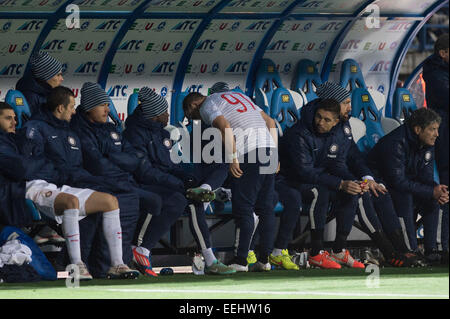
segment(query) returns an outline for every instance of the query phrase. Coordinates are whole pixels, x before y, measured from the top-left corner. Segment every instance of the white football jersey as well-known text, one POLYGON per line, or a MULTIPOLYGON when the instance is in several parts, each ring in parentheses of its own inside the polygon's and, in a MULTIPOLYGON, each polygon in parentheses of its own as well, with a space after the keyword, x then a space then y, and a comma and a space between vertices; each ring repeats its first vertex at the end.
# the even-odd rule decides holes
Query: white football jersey
POLYGON ((213 121, 219 116, 223 115, 230 124, 236 139, 236 148, 239 156, 247 153, 257 148, 262 148, 267 147, 276 148, 275 143, 271 135, 261 114, 262 110, 255 104, 251 101, 250 97, 238 92, 228 91, 213 94, 207 97, 200 110, 200 114, 204 122, 211 126, 213 121))

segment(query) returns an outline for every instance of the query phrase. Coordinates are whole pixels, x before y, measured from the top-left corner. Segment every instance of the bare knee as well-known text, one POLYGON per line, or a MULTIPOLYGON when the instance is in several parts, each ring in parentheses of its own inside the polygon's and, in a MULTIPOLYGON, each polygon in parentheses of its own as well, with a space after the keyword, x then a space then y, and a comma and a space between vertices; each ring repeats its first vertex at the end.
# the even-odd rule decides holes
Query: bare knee
POLYGON ((65 210, 74 209, 79 209, 79 201, 77 197, 73 195, 66 193, 61 193, 55 198, 54 207, 55 212, 57 215, 61 215, 65 210))
POLYGON ((119 209, 119 204, 118 200, 115 196, 105 193, 103 198, 104 208, 103 212, 107 212, 119 209))

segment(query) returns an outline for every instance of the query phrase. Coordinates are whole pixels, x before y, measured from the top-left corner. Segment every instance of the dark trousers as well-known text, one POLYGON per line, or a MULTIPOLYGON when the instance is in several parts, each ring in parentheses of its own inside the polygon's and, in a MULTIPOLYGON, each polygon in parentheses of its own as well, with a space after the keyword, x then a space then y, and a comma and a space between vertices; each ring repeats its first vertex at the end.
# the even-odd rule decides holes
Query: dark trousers
POLYGON ((211 186, 212 190, 214 190, 222 186, 227 178, 228 174, 229 165, 225 163, 213 163, 209 164, 202 163, 198 164, 194 164, 194 173, 199 186, 203 184, 207 184, 211 186))
POLYGON ((162 186, 140 185, 145 189, 158 195, 161 203, 161 213, 155 217, 150 212, 143 214, 141 214, 135 234, 134 241, 136 245, 140 245, 150 250, 155 247, 158 242, 170 229, 170 228, 183 213, 187 204, 187 200, 183 194, 162 186))
POLYGON ((349 194, 339 191, 334 191, 323 186, 306 184, 298 186, 302 195, 303 203, 309 204, 308 213, 310 218, 311 228, 311 234, 312 254, 314 255, 323 249, 323 238, 327 215, 330 209, 330 204, 334 215, 336 216, 336 236, 333 250, 337 252, 345 248, 347 238, 352 228, 357 209, 359 196, 349 194))
POLYGON ((289 185, 285 178, 281 175, 277 175, 275 181, 275 188, 278 199, 282 204, 284 209, 280 216, 278 233, 275 241, 274 248, 282 249, 286 249, 289 243, 292 239, 293 233, 300 215, 302 207, 302 199, 301 192, 293 186, 289 185))
MULTIPOLYGON (((191 232, 197 244, 200 249, 207 249, 212 247, 210 232, 206 221, 206 217, 203 203, 188 202, 187 212, 189 216, 189 224, 191 232)), ((194 164, 193 170, 198 186, 205 184, 210 185, 212 190, 214 190, 222 186, 228 175, 228 171, 229 165, 224 163, 213 163, 209 164, 203 163, 194 164)))
POLYGON ((254 229, 254 222, 253 211, 259 216, 260 240, 260 257, 266 259, 272 249, 275 232, 275 216, 273 211, 274 207, 274 191, 275 179, 274 174, 261 174, 260 168, 268 166, 258 161, 255 163, 248 163, 245 161, 239 165, 244 174, 239 178, 232 178, 232 209, 239 235, 237 239, 238 244, 237 253, 237 257, 243 260, 247 257, 254 229))
POLYGON ((356 209, 358 204, 358 196, 349 194, 339 191, 334 191, 327 188, 327 187, 315 185, 306 185, 300 185, 300 189, 304 202, 310 204, 309 213, 311 225, 311 229, 316 230, 323 230, 325 226, 327 214, 331 205, 336 217, 336 233, 349 234, 351 230, 356 213, 356 209))
POLYGON ((423 218, 424 234, 424 242, 425 250, 429 251, 436 248, 437 238, 437 231, 439 215, 439 204, 433 199, 426 199, 415 197, 410 193, 401 192, 394 189, 390 189, 390 194, 396 211, 398 215, 405 239, 407 245, 410 250, 417 250, 417 240, 415 222, 414 209, 417 208, 420 212, 423 218))
POLYGON ((383 229, 386 234, 391 234, 401 229, 401 227, 393 202, 390 193, 382 194, 378 193, 379 197, 372 195, 371 196, 372 201, 378 217, 381 223, 383 229))
POLYGON ((444 251, 449 249, 449 205, 448 203, 442 207, 441 229, 441 240, 442 248, 444 251))

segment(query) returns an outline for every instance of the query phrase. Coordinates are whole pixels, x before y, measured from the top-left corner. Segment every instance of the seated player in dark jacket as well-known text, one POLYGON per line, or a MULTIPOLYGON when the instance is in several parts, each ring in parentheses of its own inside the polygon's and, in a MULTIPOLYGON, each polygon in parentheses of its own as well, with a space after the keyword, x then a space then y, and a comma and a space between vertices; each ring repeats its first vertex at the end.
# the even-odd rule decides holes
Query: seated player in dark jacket
POLYGON ((177 180, 170 175, 162 173, 157 169, 153 168, 147 158, 138 158, 134 149, 127 141, 123 139, 120 131, 113 123, 108 122, 109 106, 109 98, 105 91, 96 83, 86 82, 81 89, 81 103, 70 125, 80 138, 83 152, 84 166, 93 175, 116 179, 119 183, 122 179, 127 181, 140 196, 141 202, 146 201, 145 205, 141 205, 141 216, 138 223, 133 244, 133 260, 136 266, 144 275, 157 276, 152 270, 150 252, 173 223, 181 216, 187 203, 186 199, 179 193, 171 191, 159 185, 169 185, 173 182, 172 186, 184 190, 183 183, 176 184, 177 180))
POLYGON ((71 263, 78 266, 80 279, 85 280, 93 279, 81 258, 79 221, 88 215, 103 212, 103 229, 108 245, 111 258, 111 267, 109 272, 110 278, 134 278, 139 274, 123 265, 122 254, 122 244, 120 234, 121 230, 119 218, 119 206, 116 198, 112 195, 91 190, 75 188, 65 185, 58 187, 41 179, 35 179, 31 176, 37 176, 39 172, 54 169, 42 157, 36 156, 27 157, 20 154, 16 144, 15 125, 15 114, 11 106, 0 101, 0 162, 0 194, 7 195, 6 197, 2 196, 2 204, 0 208, 0 223, 19 227, 28 226, 31 222, 30 218, 31 214, 25 204, 25 199, 31 200, 42 213, 62 224, 63 231, 71 263), (12 217, 12 224, 10 218, 2 218, 6 216, 12 217))
MULTIPOLYGON (((41 111, 47 100, 47 98, 52 88, 59 86, 63 82, 62 69, 62 64, 57 60, 44 51, 40 51, 32 56, 30 59, 30 68, 31 72, 23 76, 16 84, 16 90, 19 90, 24 96, 30 107, 31 115, 41 111)), ((60 242, 64 242, 64 239, 57 234, 54 230, 49 227, 45 226, 39 230, 34 239, 37 244, 44 244, 48 242, 52 242, 56 243, 60 242)), ((29 119, 26 117, 25 121, 29 119)))
POLYGON ((340 121, 340 125, 344 134, 351 143, 348 165, 344 167, 345 171, 342 173, 349 175, 349 179, 353 175, 358 176, 367 181, 367 186, 370 191, 370 196, 364 196, 359 200, 363 203, 357 206, 358 211, 359 221, 362 225, 365 231, 381 251, 386 261, 393 266, 398 267, 405 267, 413 265, 417 260, 417 256, 408 249, 402 234, 402 230, 391 198, 389 193, 383 184, 376 182, 371 171, 366 164, 365 155, 360 152, 353 139, 352 133, 349 121, 352 107, 350 93, 344 88, 332 82, 325 82, 317 88, 316 93, 321 99, 331 98, 340 103, 341 108, 340 121), (376 216, 372 207, 375 209, 376 216))
MULTIPOLYGON (((138 217, 138 212, 135 208, 135 202, 139 203, 138 196, 130 191, 130 185, 116 179, 93 176, 83 168, 81 145, 79 138, 69 127, 69 123, 75 111, 74 104, 74 93, 69 89, 61 86, 53 89, 48 98, 45 110, 36 114, 26 123, 20 134, 20 148, 22 153, 26 155, 44 158, 47 164, 55 168, 51 172, 43 171, 36 172, 29 177, 33 179, 42 179, 59 187, 66 185, 78 188, 86 188, 114 195, 119 200, 120 212, 115 213, 120 220, 118 227, 122 229, 120 233, 122 244, 123 258, 127 264, 131 258, 131 243, 138 217)), ((101 255, 101 251, 93 250, 90 244, 97 232, 89 228, 96 223, 95 218, 84 223, 80 224, 81 241, 83 258, 94 276, 105 276, 102 270, 93 269, 88 261, 91 251, 95 255, 101 255)), ((113 271, 108 271, 108 276, 120 275, 122 273, 134 272, 124 264, 119 267, 115 267, 113 271)), ((105 225, 105 217, 103 213, 103 225, 105 225)))
MULTIPOLYGON (((340 110, 340 104, 332 99, 321 100, 317 99, 308 107, 302 109, 300 121, 286 130, 280 144, 281 175, 285 178, 288 185, 300 191, 304 202, 311 203, 309 211, 311 226, 312 250, 309 259, 310 264, 323 268, 341 268, 341 264, 357 268, 364 268, 363 264, 353 259, 345 248, 347 237, 350 233, 360 197, 368 197, 367 189, 350 174, 348 168, 352 163, 350 152, 352 145, 348 136, 339 124, 340 110), (337 220, 336 237, 331 257, 323 248, 323 237, 326 218, 331 201, 337 220)), ((367 171, 360 171, 360 177, 367 175, 367 171)))
POLYGON ((422 108, 412 113, 403 125, 382 138, 368 154, 369 167, 384 181, 391 195, 397 213, 401 222, 406 242, 411 250, 417 250, 417 242, 414 212, 414 207, 420 208, 420 212, 423 217, 425 256, 430 262, 438 261, 440 257, 436 252, 436 242, 438 222, 439 206, 448 203, 448 185, 438 185, 434 182, 433 173, 434 145, 436 140, 441 119, 434 111, 422 108))
MULTIPOLYGON (((163 183, 158 185, 172 190, 172 192, 184 195, 186 190, 199 185, 199 178, 188 172, 179 164, 175 164, 171 158, 170 151, 172 147, 172 142, 168 131, 164 129, 168 122, 168 105, 166 100, 147 87, 143 87, 139 92, 139 97, 140 104, 136 110, 126 120, 126 128, 123 135, 125 140, 133 146, 138 157, 148 160, 154 168, 158 170, 160 175, 165 177, 169 183, 163 183)), ((211 247, 211 243, 209 230, 206 220, 203 204, 196 201, 190 200, 188 205, 191 231, 205 259, 206 266, 205 273, 218 274, 229 274, 234 273, 234 270, 224 265, 215 257, 211 247)), ((206 196, 205 201, 209 201, 214 199, 214 193, 210 191, 205 194, 210 194, 209 199, 206 196)))
POLYGON ((25 97, 30 107, 31 115, 33 115, 41 111, 42 107, 46 104, 48 96, 52 88, 60 86, 63 81, 62 70, 62 64, 57 60, 44 51, 40 51, 31 57, 30 60, 31 74, 26 75, 19 80, 16 85, 16 89, 20 91, 25 97))

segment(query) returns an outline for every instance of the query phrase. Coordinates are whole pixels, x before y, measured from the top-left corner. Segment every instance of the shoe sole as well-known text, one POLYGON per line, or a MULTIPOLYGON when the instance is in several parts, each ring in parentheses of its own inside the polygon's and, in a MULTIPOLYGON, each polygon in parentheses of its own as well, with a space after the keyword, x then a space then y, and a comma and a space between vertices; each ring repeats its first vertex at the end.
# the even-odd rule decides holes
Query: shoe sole
POLYGON ((151 270, 154 274, 155 275, 147 273, 147 269, 146 268, 135 261, 133 259, 133 264, 134 268, 135 268, 143 275, 147 277, 158 277, 158 275, 151 270))
POLYGON ((80 275, 79 280, 82 281, 88 281, 93 280, 93 277, 81 277, 80 275))
POLYGON ((315 264, 314 261, 312 263, 311 260, 308 260, 309 263, 311 268, 329 269, 340 269, 343 267, 338 264, 341 267, 337 268, 339 267, 325 267, 322 265, 315 264))
POLYGON ((191 191, 188 190, 186 194, 186 198, 194 201, 205 202, 210 202, 214 200, 215 198, 215 193, 211 191, 208 191, 206 190, 199 193, 195 193, 191 191))
POLYGON ((111 274, 107 274, 106 278, 109 279, 136 279, 139 277, 139 273, 133 272, 128 272, 130 273, 125 273, 118 275, 111 274))
POLYGON ((240 270, 233 268, 236 272, 249 272, 249 268, 247 266, 247 269, 240 270))
POLYGON ((236 273, 236 270, 224 272, 213 272, 205 270, 205 275, 230 275, 236 273))
POLYGON ((284 267, 282 263, 280 264, 274 261, 270 260, 270 259, 269 257, 269 262, 273 267, 274 265, 276 269, 291 270, 299 270, 299 267, 295 268, 288 268, 284 267))

